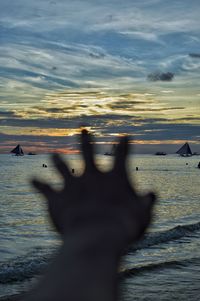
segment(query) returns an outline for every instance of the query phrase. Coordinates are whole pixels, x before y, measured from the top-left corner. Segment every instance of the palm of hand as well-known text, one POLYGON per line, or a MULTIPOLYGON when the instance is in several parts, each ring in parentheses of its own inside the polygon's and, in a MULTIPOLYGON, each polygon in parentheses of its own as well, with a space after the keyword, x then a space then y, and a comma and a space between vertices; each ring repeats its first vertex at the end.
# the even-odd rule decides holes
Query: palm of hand
POLYGON ((81 138, 82 142, 82 150, 85 162, 85 172, 79 177, 72 176, 66 165, 58 155, 53 158, 55 165, 64 178, 64 188, 60 191, 55 191, 50 185, 34 180, 33 183, 36 188, 43 193, 47 199, 51 217, 58 231, 64 236, 76 231, 82 231, 84 227, 90 236, 90 233, 96 234, 104 232, 102 239, 108 238, 109 243, 116 245, 121 249, 125 248, 130 243, 140 238, 144 232, 150 221, 152 208, 155 197, 152 192, 144 196, 139 196, 131 186, 128 180, 125 166, 128 149, 128 138, 122 138, 117 148, 114 166, 112 170, 107 172, 102 172, 97 169, 94 163, 93 154, 93 148, 91 142, 91 138, 87 131, 83 129, 81 138), (95 227, 95 232, 89 231, 95 227))

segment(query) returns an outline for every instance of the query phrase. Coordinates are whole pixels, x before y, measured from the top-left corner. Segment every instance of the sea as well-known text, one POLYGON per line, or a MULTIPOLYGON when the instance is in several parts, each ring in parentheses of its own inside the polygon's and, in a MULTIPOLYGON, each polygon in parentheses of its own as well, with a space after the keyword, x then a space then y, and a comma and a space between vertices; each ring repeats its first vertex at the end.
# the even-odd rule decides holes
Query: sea
MULTIPOLYGON (((194 156, 186 158, 175 155, 160 156, 148 155, 130 155, 128 159, 128 169, 130 181, 135 183, 138 192, 143 193, 154 190, 157 195, 157 201, 154 209, 153 220, 143 239, 135 245, 131 245, 122 259, 119 269, 120 289, 120 300, 128 301, 137 300, 171 300, 194 301, 200 300, 200 171, 197 167, 200 157, 194 156)), ((0 298, 27 291, 37 280, 41 272, 46 266, 61 244, 60 238, 55 231, 49 219, 44 198, 31 186, 31 179, 36 177, 49 182, 53 185, 62 187, 62 180, 52 163, 50 155, 42 155, 18 157, 1 153, 0 158, 0 286, 0 298), (47 164, 47 168, 43 168, 43 164, 47 164)), ((75 169, 77 175, 83 171, 83 163, 80 155, 62 155, 70 167, 75 169)), ((112 168, 113 158, 101 155, 96 155, 96 163, 99 169, 104 170, 112 168)))

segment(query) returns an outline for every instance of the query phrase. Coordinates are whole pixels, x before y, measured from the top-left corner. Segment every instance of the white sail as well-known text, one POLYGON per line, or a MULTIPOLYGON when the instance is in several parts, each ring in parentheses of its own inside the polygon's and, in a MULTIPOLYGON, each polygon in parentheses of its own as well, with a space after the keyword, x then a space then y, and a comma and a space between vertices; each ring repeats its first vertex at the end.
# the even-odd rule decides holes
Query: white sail
POLYGON ((192 156, 192 152, 190 147, 188 143, 186 142, 176 153, 180 154, 182 156, 192 156))

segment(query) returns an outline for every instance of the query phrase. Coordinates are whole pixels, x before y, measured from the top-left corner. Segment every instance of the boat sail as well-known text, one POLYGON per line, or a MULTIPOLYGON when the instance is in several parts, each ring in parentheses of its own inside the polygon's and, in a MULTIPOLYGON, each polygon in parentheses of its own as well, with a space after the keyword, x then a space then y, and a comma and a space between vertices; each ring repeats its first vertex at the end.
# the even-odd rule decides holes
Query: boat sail
POLYGON ((193 154, 190 147, 188 143, 186 142, 176 153, 180 155, 181 156, 185 157, 192 156, 193 154))
POLYGON ((13 153, 17 156, 23 156, 24 154, 22 147, 18 144, 11 152, 12 153, 13 153))

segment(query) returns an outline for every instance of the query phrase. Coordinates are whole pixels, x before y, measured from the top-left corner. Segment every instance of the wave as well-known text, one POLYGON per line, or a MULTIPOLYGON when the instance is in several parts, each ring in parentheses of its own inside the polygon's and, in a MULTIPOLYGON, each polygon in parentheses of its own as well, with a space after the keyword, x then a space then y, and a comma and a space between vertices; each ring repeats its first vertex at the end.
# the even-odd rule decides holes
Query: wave
POLYGON ((196 231, 200 230, 200 222, 196 222, 198 223, 183 225, 179 225, 171 229, 165 231, 152 233, 145 234, 144 239, 130 247, 128 251, 134 251, 142 249, 156 245, 163 243, 166 243, 170 241, 179 239, 184 237, 188 237, 190 236, 196 231))
POLYGON ((198 257, 196 258, 185 259, 179 260, 175 260, 162 262, 158 262, 140 266, 125 269, 120 271, 119 274, 119 278, 125 278, 138 275, 138 274, 152 271, 164 269, 169 268, 181 268, 189 264, 194 264, 198 262, 199 263, 200 262, 200 258, 198 257))
MULTIPOLYGON (((4 284, 27 280, 41 274, 46 267, 49 263, 53 256, 55 256, 57 249, 56 247, 46 248, 41 248, 37 247, 34 251, 28 253, 23 256, 17 257, 6 262, 0 263, 0 284, 4 284)), ((192 236, 194 232, 200 230, 200 222, 196 223, 187 225, 177 226, 167 231, 146 234, 143 240, 137 244, 131 247, 128 251, 130 252, 138 250, 168 242, 172 240, 179 239, 185 237, 192 236)), ((139 273, 156 269, 161 268, 169 267, 173 265, 177 265, 181 266, 182 262, 176 261, 172 261, 168 262, 162 262, 150 264, 149 265, 137 266, 133 268, 122 271, 119 273, 120 277, 123 276, 134 275, 139 273)))
MULTIPOLYGON (((17 257, 7 262, 4 262, 0 264, 0 284, 13 283, 11 282, 23 281, 27 279, 29 279, 42 273, 42 272, 46 267, 50 261, 52 257, 52 254, 49 254, 49 250, 38 248, 37 247, 34 251, 29 253, 24 256, 17 257)), ((52 249, 52 253, 55 253, 55 250, 52 249)))
MULTIPOLYGON (((24 260, 19 261, 12 264, 7 264, 1 265, 0 280, 0 284, 5 284, 22 281, 33 278, 41 274, 44 269, 48 264, 51 258, 43 257, 38 257, 37 259, 35 258, 24 260)), ((180 260, 176 260, 164 262, 157 262, 125 269, 119 272, 119 278, 125 278, 138 275, 139 274, 147 272, 169 268, 181 268, 187 264, 194 264, 200 261, 199 256, 198 258, 184 259, 180 260)))

